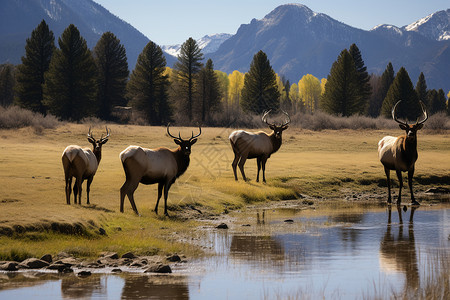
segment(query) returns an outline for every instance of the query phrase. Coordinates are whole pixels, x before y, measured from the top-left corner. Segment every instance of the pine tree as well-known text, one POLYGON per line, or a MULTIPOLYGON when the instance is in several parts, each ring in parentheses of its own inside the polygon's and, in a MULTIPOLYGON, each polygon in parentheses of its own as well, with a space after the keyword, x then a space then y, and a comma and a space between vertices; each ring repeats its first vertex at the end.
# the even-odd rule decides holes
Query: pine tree
POLYGON ((278 91, 276 75, 271 66, 266 54, 260 50, 253 58, 248 73, 245 74, 244 81, 244 85, 241 94, 241 106, 244 112, 251 112, 259 114, 269 109, 275 111, 279 109, 280 105, 280 92, 278 91))
POLYGON ((427 86, 423 72, 421 72, 418 79, 415 89, 417 96, 419 101, 422 101, 425 105, 429 106, 430 102, 428 102, 427 92, 428 94, 427 87, 427 86))
POLYGON ((98 71, 98 86, 99 90, 98 95, 98 100, 99 106, 98 115, 101 119, 108 120, 112 118, 111 114, 113 106, 122 106, 126 104, 125 96, 126 90, 126 86, 129 74, 128 66, 125 47, 124 47, 113 33, 109 32, 105 32, 97 43, 93 51, 98 71))
POLYGON ((345 48, 340 54, 337 60, 333 63, 325 85, 325 90, 320 103, 320 108, 324 111, 328 113, 337 115, 348 116, 361 112, 361 102, 359 86, 359 76, 355 66, 354 60, 348 51, 345 48))
POLYGON ((13 65, 9 64, 3 64, 5 65, 0 65, 0 106, 6 107, 12 104, 14 99, 14 91, 15 81, 14 74, 15 70, 13 65))
POLYGON ((150 41, 144 48, 138 59, 127 86, 127 97, 130 98, 130 105, 137 110, 144 112, 149 123, 153 125, 164 125, 171 121, 172 114, 172 110, 168 100, 169 77, 165 73, 166 61, 161 47, 150 41))
POLYGON ((421 107, 419 103, 418 98, 406 69, 403 66, 397 73, 393 82, 391 85, 386 97, 383 102, 382 107, 381 114, 387 118, 391 118, 391 112, 393 107, 397 101, 402 100, 398 107, 397 112, 397 117, 410 120, 415 120, 420 116, 422 112, 421 107))
POLYGON ((429 113, 433 114, 447 110, 446 109, 446 99, 444 91, 441 88, 438 92, 434 89, 428 92, 428 97, 427 101, 428 105, 427 105, 429 113))
POLYGON ((190 37, 186 42, 182 44, 178 58, 178 60, 175 65, 176 74, 179 99, 178 107, 182 110, 186 112, 187 117, 189 122, 193 120, 193 105, 197 95, 198 81, 198 74, 203 66, 201 62, 203 55, 196 41, 190 37))
POLYGON ((17 68, 16 78, 17 84, 15 90, 16 94, 15 103, 20 106, 27 109, 44 114, 46 113, 46 108, 43 103, 43 86, 45 78, 44 75, 48 69, 53 52, 55 48, 53 32, 49 30, 48 26, 43 19, 40 24, 31 32, 31 37, 26 40, 25 52, 25 56, 21 58, 22 62, 17 68))
POLYGON ((208 60, 204 68, 200 72, 200 96, 201 102, 199 106, 201 109, 201 114, 200 118, 202 123, 209 122, 211 113, 219 107, 220 103, 221 94, 219 88, 219 84, 218 79, 214 71, 212 59, 208 59, 208 60))
POLYGON ((359 113, 365 114, 368 107, 368 102, 370 97, 372 93, 372 88, 370 84, 370 77, 368 73, 361 54, 359 49, 356 44, 352 44, 349 49, 349 53, 353 58, 358 75, 359 87, 359 102, 360 109, 359 113))
POLYGON ((58 40, 59 48, 55 50, 50 63, 48 72, 45 73, 44 96, 44 103, 52 114, 66 120, 78 121, 85 117, 93 115, 98 110, 97 101, 97 69, 91 52, 88 48, 85 39, 81 37, 79 30, 72 23, 64 31, 58 40))

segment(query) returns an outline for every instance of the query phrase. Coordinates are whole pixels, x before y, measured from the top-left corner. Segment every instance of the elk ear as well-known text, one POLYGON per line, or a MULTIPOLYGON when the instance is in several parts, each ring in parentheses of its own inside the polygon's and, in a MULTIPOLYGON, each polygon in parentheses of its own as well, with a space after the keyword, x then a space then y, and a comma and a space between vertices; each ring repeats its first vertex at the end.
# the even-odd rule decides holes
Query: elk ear
POLYGON ((416 130, 418 130, 422 129, 424 124, 419 124, 416 126, 416 130))
POLYGON ((399 127, 403 130, 408 130, 409 128, 410 127, 404 124, 399 124, 399 127))
POLYGON ((174 141, 177 145, 181 145, 181 141, 177 139, 174 139, 174 141))
POLYGON ((287 129, 288 129, 289 126, 288 125, 284 125, 282 128, 283 131, 287 129))
POLYGON ((197 141, 197 139, 195 138, 191 140, 190 143, 192 145, 196 143, 197 141))
POLYGON ((89 137, 87 138, 89 142, 95 145, 96 143, 95 139, 91 138, 93 137, 89 137))
POLYGON ((269 125, 269 127, 270 129, 275 131, 275 126, 273 125, 269 125))

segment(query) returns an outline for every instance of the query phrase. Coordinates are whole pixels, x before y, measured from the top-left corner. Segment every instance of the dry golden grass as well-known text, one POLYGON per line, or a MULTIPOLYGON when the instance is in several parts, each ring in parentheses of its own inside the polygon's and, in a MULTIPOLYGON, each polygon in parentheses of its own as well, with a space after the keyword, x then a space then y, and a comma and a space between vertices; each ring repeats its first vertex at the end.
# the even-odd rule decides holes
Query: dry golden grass
MULTIPOLYGON (((182 234, 197 223, 188 216, 199 213, 189 207, 212 213, 221 213, 226 210, 243 207, 248 203, 259 201, 291 199, 296 198, 299 193, 315 197, 330 198, 343 198, 354 191, 361 192, 379 189, 378 183, 384 181, 384 171, 377 158, 377 141, 386 134, 401 135, 402 131, 350 130, 313 132, 290 127, 285 133, 282 148, 268 160, 266 172, 267 184, 256 183, 256 160, 249 160, 246 164, 246 174, 252 181, 245 184, 238 173, 240 181, 235 183, 231 167, 233 156, 228 138, 233 128, 203 128, 203 133, 192 149, 191 163, 185 174, 179 178, 170 191, 168 200, 173 218, 157 217, 153 211, 156 200, 156 185, 140 185, 135 193, 136 204, 142 216, 135 216, 126 198, 124 214, 119 213, 119 190, 125 178, 118 154, 130 144, 151 148, 162 146, 176 148, 173 140, 167 136, 165 127, 153 127, 118 125, 107 125, 111 130, 110 141, 103 147, 102 160, 91 187, 91 206, 86 205, 85 182, 83 186, 82 205, 66 205, 61 155, 65 147, 70 144, 91 147, 86 138, 88 125, 67 124, 54 129, 44 129, 37 132, 30 127, 14 130, 0 130, 0 228, 10 228, 14 234, 10 237, 0 237, 0 255, 7 256, 11 249, 25 249, 34 255, 46 252, 70 251, 85 256, 93 256, 101 250, 114 250, 120 252, 131 250, 150 253, 177 251, 194 251, 187 246, 175 243, 169 238, 175 232, 182 234), (57 227, 63 233, 78 223, 82 229, 81 237, 69 237, 63 234, 47 234, 57 227), (96 233, 101 226, 109 236, 100 236, 96 233)), ((450 165, 450 137, 448 133, 432 134, 424 130, 418 133, 419 155, 415 176, 425 182, 433 183, 443 178, 448 180, 450 165)), ((182 137, 189 137, 192 131, 197 132, 197 128, 174 128, 173 132, 180 130, 182 137)), ((104 130, 104 125, 97 124, 92 127, 94 136, 99 136, 104 130)))

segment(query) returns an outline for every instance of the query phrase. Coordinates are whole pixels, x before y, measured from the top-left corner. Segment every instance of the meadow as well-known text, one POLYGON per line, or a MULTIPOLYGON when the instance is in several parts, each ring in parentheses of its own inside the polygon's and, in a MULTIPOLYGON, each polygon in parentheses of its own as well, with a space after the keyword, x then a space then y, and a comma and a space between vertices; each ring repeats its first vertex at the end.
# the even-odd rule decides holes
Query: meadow
MULTIPOLYGON (((399 128, 353 130, 349 129, 312 131, 293 126, 284 132, 282 148, 268 160, 266 171, 267 184, 256 183, 256 160, 247 160, 245 173, 252 181, 244 183, 239 172, 239 181, 235 182, 231 166, 233 155, 228 139, 233 128, 204 128, 198 141, 192 148, 191 163, 187 171, 172 187, 169 194, 169 217, 157 216, 153 211, 156 201, 157 185, 140 185, 135 193, 135 201, 141 216, 135 216, 126 197, 124 214, 119 212, 119 189, 126 178, 118 154, 129 145, 138 145, 149 148, 164 147, 175 148, 175 143, 166 133, 166 127, 107 124, 97 123, 91 126, 96 139, 105 131, 105 124, 111 131, 110 139, 103 147, 102 160, 91 187, 91 205, 86 205, 85 182, 83 186, 82 205, 66 205, 61 154, 68 144, 77 144, 83 147, 91 147, 86 137, 90 125, 65 123, 52 128, 32 127, 0 130, 0 260, 20 260, 28 257, 63 251, 79 257, 96 257, 100 251, 114 251, 120 253, 131 251, 142 255, 180 253, 193 256, 202 253, 201 247, 180 241, 205 220, 211 221, 228 212, 243 209, 250 204, 263 204, 272 201, 299 201, 307 206, 329 201, 364 201, 376 204, 385 202, 387 191, 384 170, 377 157, 377 141, 385 135, 399 135, 403 132, 399 128)), ((450 187, 450 137, 448 130, 436 132, 424 129, 418 133, 418 149, 419 153, 414 180, 418 201, 427 202, 423 192, 430 187, 450 187)), ((188 137, 199 128, 171 127, 172 134, 180 131, 182 137, 188 137)), ((403 202, 410 202, 409 190, 404 188, 403 202)), ((394 194, 398 191, 395 173, 391 173, 394 183, 394 194)), ((160 201, 161 213, 164 201, 160 201)), ((404 178, 405 188, 407 182, 405 173, 404 178)))

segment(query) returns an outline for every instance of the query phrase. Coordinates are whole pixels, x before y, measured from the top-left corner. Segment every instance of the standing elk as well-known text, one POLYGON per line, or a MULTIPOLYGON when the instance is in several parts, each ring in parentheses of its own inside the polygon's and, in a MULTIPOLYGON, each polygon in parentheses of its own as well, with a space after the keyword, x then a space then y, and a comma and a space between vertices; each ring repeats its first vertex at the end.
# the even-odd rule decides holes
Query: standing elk
POLYGON ((81 200, 82 184, 85 179, 87 179, 87 204, 90 204, 89 198, 90 186, 93 180, 93 178, 96 172, 101 159, 102 145, 108 141, 110 134, 110 132, 106 126, 106 136, 97 140, 92 136, 90 127, 87 137, 88 141, 93 145, 93 151, 87 148, 83 149, 76 145, 70 145, 66 147, 62 155, 62 160, 65 176, 65 186, 66 200, 67 204, 70 204, 70 200, 72 177, 75 177, 76 181, 73 187, 74 197, 74 203, 77 204, 77 194, 79 198, 78 203, 81 204, 81 200))
POLYGON ((267 117, 271 110, 267 110, 262 117, 262 121, 266 123, 273 132, 269 134, 262 131, 254 133, 241 130, 237 130, 232 132, 229 137, 232 148, 235 155, 232 165, 233 170, 236 182, 238 179, 236 169, 238 165, 244 181, 248 181, 244 171, 244 165, 247 159, 257 158, 257 177, 256 181, 259 182, 259 173, 262 166, 263 178, 263 182, 266 183, 265 172, 266 160, 281 147, 282 141, 282 132, 287 129, 290 122, 289 115, 283 111, 287 118, 282 125, 276 125, 267 121, 267 117))
POLYGON ((397 205, 401 205, 401 193, 403 185, 402 176, 402 172, 408 172, 408 183, 410 190, 412 205, 419 205, 419 203, 415 200, 413 192, 412 183, 415 167, 415 163, 418 157, 417 146, 417 131, 423 127, 424 122, 428 119, 428 115, 423 103, 421 101, 420 103, 424 117, 422 121, 417 120, 416 124, 409 124, 399 121, 396 116, 396 109, 401 100, 394 105, 392 112, 392 118, 398 123, 400 128, 406 131, 406 134, 398 137, 386 136, 379 141, 378 146, 378 155, 380 160, 383 165, 387 179, 388 191, 388 203, 391 203, 391 193, 390 170, 395 170, 399 181, 399 192, 397 201, 397 205))
POLYGON ((134 201, 134 193, 140 182, 147 185, 158 183, 158 195, 154 213, 158 214, 158 205, 164 187, 164 199, 165 205, 163 214, 168 215, 167 210, 167 201, 169 189, 176 179, 184 173, 188 167, 190 162, 191 146, 197 141, 197 137, 201 136, 201 127, 199 127, 199 134, 194 136, 193 131, 191 137, 187 140, 182 139, 179 132, 179 137, 173 136, 169 130, 170 123, 167 127, 167 132, 170 137, 174 138, 174 142, 180 146, 176 149, 170 149, 163 147, 155 149, 149 149, 136 146, 130 146, 120 153, 120 157, 126 176, 126 180, 120 190, 120 212, 124 212, 124 203, 125 195, 127 195, 133 210, 138 216, 139 214, 134 201))

